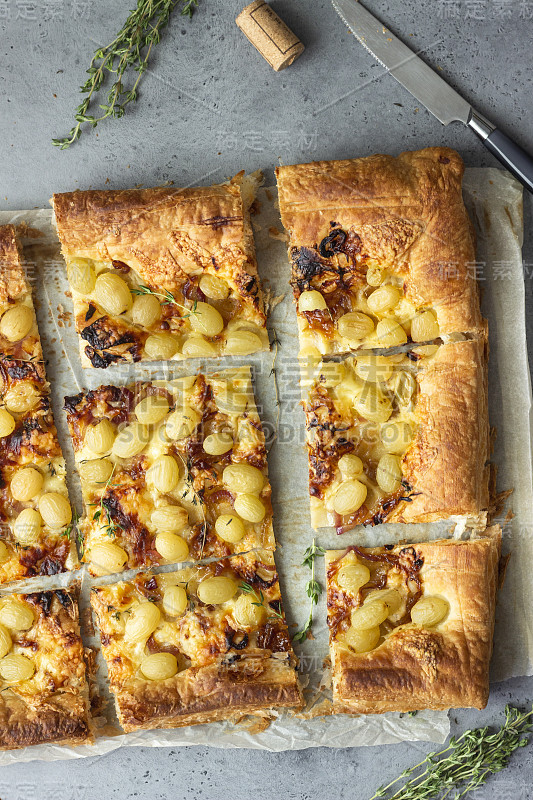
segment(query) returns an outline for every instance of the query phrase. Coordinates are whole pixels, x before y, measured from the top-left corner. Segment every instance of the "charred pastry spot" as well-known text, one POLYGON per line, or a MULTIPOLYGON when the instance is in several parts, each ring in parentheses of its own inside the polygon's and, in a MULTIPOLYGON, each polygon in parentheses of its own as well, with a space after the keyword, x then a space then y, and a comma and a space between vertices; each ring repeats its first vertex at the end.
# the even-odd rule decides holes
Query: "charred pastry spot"
POLYGON ((31 380, 38 384, 43 382, 39 374, 35 364, 29 361, 9 361, 7 367, 7 375, 13 380, 31 380))
POLYGON ((86 322, 90 320, 95 313, 97 309, 95 304, 91 302, 90 302, 84 319, 85 319, 86 322))
POLYGON ((118 498, 113 495, 109 495, 101 499, 102 504, 106 510, 111 520, 124 530, 126 530, 132 521, 129 515, 124 512, 118 498))
POLYGON ((303 290, 308 286, 313 277, 321 273, 325 268, 319 254, 316 250, 305 247, 298 248, 293 246, 290 253, 291 259, 293 266, 293 279, 299 289, 303 290))
POLYGON ((87 346, 84 351, 86 356, 89 358, 93 367, 105 369, 111 364, 122 359, 122 356, 108 353, 100 354, 92 346, 87 346))
POLYGON ((258 290, 257 282, 255 276, 250 276, 246 282, 242 286, 242 288, 246 294, 256 294, 258 290))
POLYGON ((32 596, 27 599, 34 602, 36 606, 37 605, 41 607, 45 616, 48 616, 50 612, 53 596, 53 592, 45 592, 43 591, 32 596))
POLYGON ((64 410, 70 413, 74 413, 78 405, 83 401, 84 397, 83 391, 78 394, 71 396, 66 396, 64 399, 64 410))
POLYGON ((57 559, 47 556, 41 564, 39 571, 39 575, 45 575, 49 576, 53 575, 58 574, 64 571, 64 564, 57 559))
POLYGON ((73 606, 73 601, 71 595, 67 592, 63 590, 56 590, 55 594, 57 598, 61 604, 66 610, 70 612, 73 606))
POLYGON ((410 350, 407 354, 408 359, 415 362, 419 360, 420 358, 421 357, 417 354, 411 351, 410 350))
POLYGON ((225 637, 227 650, 232 649, 239 650, 243 650, 248 646, 249 640, 248 634, 244 632, 236 631, 231 628, 227 628, 225 632, 225 637), (235 641, 236 636, 241 638, 237 641, 235 641))
POLYGON ((130 333, 121 333, 113 328, 108 317, 103 316, 83 329, 80 334, 81 338, 88 342, 91 347, 101 351, 124 344, 131 344, 136 342, 134 335, 130 333))
POLYGON ((281 599, 274 599, 276 600, 269 601, 269 605, 276 614, 281 614, 282 608, 281 603, 281 599))
POLYGON ((342 229, 337 228, 322 240, 319 246, 320 255, 326 258, 332 257, 335 254, 343 251, 343 247, 347 237, 347 234, 342 229))
POLYGON ((450 163, 450 159, 448 157, 441 155, 438 160, 442 164, 448 164, 450 163))

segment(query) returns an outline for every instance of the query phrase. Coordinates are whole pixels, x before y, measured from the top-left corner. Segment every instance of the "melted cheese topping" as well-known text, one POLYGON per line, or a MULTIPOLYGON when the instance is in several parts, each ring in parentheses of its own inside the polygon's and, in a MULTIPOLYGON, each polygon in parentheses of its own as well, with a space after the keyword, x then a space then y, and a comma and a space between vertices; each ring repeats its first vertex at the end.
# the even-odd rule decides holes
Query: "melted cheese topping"
POLYGON ((191 357, 210 357, 222 355, 242 355, 269 348, 266 320, 260 302, 256 303, 239 287, 258 280, 251 275, 245 281, 240 275, 238 283, 228 267, 226 273, 210 264, 179 275, 171 291, 161 286, 146 286, 146 281, 132 268, 122 262, 98 261, 73 255, 66 259, 74 306, 77 332, 82 334, 81 349, 83 363, 101 367, 113 362, 117 357, 138 360, 180 360, 191 357), (111 276, 124 282, 125 301, 117 304, 112 292, 111 302, 107 307, 98 289, 98 280, 103 276, 111 276), (141 312, 136 300, 149 296, 154 299, 155 311, 141 312), (209 288, 204 276, 211 276, 217 288, 209 288), (157 339, 162 335, 164 343, 157 339))
POLYGON ((386 517, 387 501, 409 492, 409 487, 402 484, 404 459, 417 433, 417 384, 414 364, 406 354, 380 356, 369 362, 369 356, 352 357, 342 362, 322 363, 304 378, 306 424, 309 456, 312 523, 314 527, 334 525, 340 528, 371 521, 379 513, 386 517), (339 489, 348 480, 355 480, 366 486, 366 498, 363 504, 344 513, 336 508, 339 489), (346 454, 358 456, 362 463, 362 472, 346 472, 338 465, 346 454), (400 468, 396 481, 387 462, 388 456, 393 456, 392 466, 400 468))
POLYGON ((395 346, 411 340, 415 342, 428 342, 439 338, 438 310, 408 294, 405 281, 408 275, 406 252, 422 231, 417 224, 410 224, 400 237, 404 242, 394 241, 398 234, 392 230, 398 223, 397 222, 364 225, 359 231, 345 231, 334 223, 328 235, 317 245, 302 248, 296 241, 290 252, 292 260, 292 283, 297 310, 301 347, 303 351, 315 350, 324 356, 353 350, 395 346), (359 333, 349 322, 354 313, 364 316, 365 324, 359 333), (379 324, 383 321, 398 323, 395 332, 384 336, 379 324), (431 325, 421 325, 419 317, 429 310, 431 325))
POLYGON ((280 602, 280 592, 272 554, 262 553, 261 572, 269 575, 272 585, 266 587, 257 581, 258 564, 251 555, 240 562, 240 566, 222 568, 216 564, 145 577, 139 575, 135 584, 125 582, 94 589, 91 599, 101 633, 102 647, 112 685, 119 686, 132 678, 143 678, 140 668, 144 658, 156 652, 171 652, 176 656, 179 670, 210 665, 229 653, 250 654, 260 652, 291 652, 290 641, 280 602), (160 611, 160 621, 151 635, 134 640, 126 632, 127 621, 139 606, 147 602, 155 603, 160 611), (211 605, 203 603, 198 596, 198 585, 215 575, 230 578, 235 584, 235 593, 229 600, 211 605), (170 586, 181 586, 187 591, 188 605, 184 612, 175 616, 167 615, 163 602, 164 591, 170 586), (242 596, 248 597, 261 611, 261 624, 243 625, 237 619, 235 609, 242 596), (269 625, 277 634, 277 638, 269 637, 269 625))
MULTIPOLYGON (((257 547, 274 549, 271 505, 264 437, 253 397, 249 367, 245 367, 211 376, 192 376, 170 382, 158 381, 143 385, 131 403, 132 409, 144 397, 156 393, 168 399, 169 413, 156 423, 146 426, 146 443, 136 456, 121 459, 111 450, 97 456, 85 442, 88 418, 92 425, 102 419, 112 419, 107 402, 102 402, 107 386, 85 396, 69 416, 69 423, 74 439, 76 461, 82 471, 82 488, 88 513, 83 526, 86 546, 84 560, 91 562, 91 552, 95 546, 112 542, 123 548, 128 555, 127 567, 153 563, 171 563, 177 559, 166 560, 156 549, 158 529, 152 520, 153 510, 171 505, 184 508, 189 516, 187 526, 175 532, 187 541, 192 558, 213 555, 223 556, 257 547), (213 527, 217 517, 223 514, 236 514, 233 508, 234 496, 224 485, 222 475, 225 465, 249 463, 261 470, 266 480, 259 496, 266 509, 265 519, 256 523, 244 520, 245 535, 239 542, 231 543, 220 538, 213 527), (150 469, 159 457, 171 455, 180 469, 180 479, 173 488, 163 492, 150 480, 150 469), (170 438, 166 427, 171 414, 189 406, 201 421, 189 435, 176 440, 170 438), (112 464, 112 474, 106 482, 91 484, 83 480, 83 464, 103 457, 112 464), (227 453, 209 456, 202 447, 206 437, 218 431, 231 438, 233 445, 227 453), (135 537, 143 537, 143 551, 138 548, 135 537), (202 533, 203 525, 208 527, 206 537, 202 533), (110 497, 113 504, 112 510, 107 502, 110 497)), ((123 397, 117 404, 121 424, 112 423, 115 434, 135 421, 134 411, 125 416, 123 397)))
POLYGON ((0 353, 4 356, 9 356, 13 358, 24 360, 37 359, 42 359, 42 354, 40 341, 31 292, 29 288, 14 301, 8 302, 4 304, 0 304, 0 321, 6 312, 19 307, 23 307, 30 310, 33 320, 30 329, 20 340, 12 341, 2 334, 1 325, 0 326, 0 353))
POLYGON ((53 493, 69 499, 65 478, 66 470, 51 412, 49 392, 42 365, 37 362, 20 362, 6 359, 3 364, 3 384, 0 389, 0 403, 13 416, 15 427, 12 434, 0 439, 0 460, 4 485, 0 492, 0 519, 4 523, 0 538, 6 548, 0 559, 0 583, 38 574, 53 574, 76 567, 78 562, 74 538, 66 527, 52 527, 40 516, 40 532, 29 541, 17 538, 15 526, 16 519, 23 510, 30 508, 38 512, 40 499, 46 494, 53 493), (43 480, 41 488, 29 499, 22 501, 14 499, 10 487, 11 480, 21 469, 31 467, 41 474, 43 480), (29 391, 33 398, 31 408, 20 410, 12 399, 29 391))
MULTIPOLYGON (((388 551, 384 548, 360 549, 361 556, 351 551, 327 551, 326 559, 328 621, 333 658, 336 650, 354 652, 350 644, 349 632, 352 626, 351 618, 355 610, 367 606, 374 600, 386 597, 387 590, 393 590, 395 599, 399 600, 398 604, 390 605, 388 615, 379 625, 379 634, 374 645, 366 650, 357 652, 367 652, 380 646, 393 634, 406 627, 417 627, 411 618, 411 610, 416 602, 434 596, 425 593, 423 577, 419 575, 422 564, 412 572, 385 561, 367 561, 363 556, 365 552, 379 557, 380 551, 384 557, 407 553, 407 558, 416 557, 415 548, 407 546, 403 549, 398 547, 388 551), (343 568, 363 564, 370 570, 370 578, 357 592, 343 587, 338 575, 343 568)), ((452 615, 443 614, 442 618, 429 628, 435 631, 443 630, 452 615)), ((449 608, 449 604, 444 595, 440 594, 437 599, 449 608)))
MULTIPOLYGON (((5 596, 0 601, 0 611, 5 605, 14 601, 21 604, 25 609, 30 610, 34 617, 34 624, 27 630, 20 631, 15 628, 8 628, 13 644, 7 656, 14 654, 22 655, 31 662, 35 670, 31 679, 21 681, 0 679, 0 692, 8 691, 1 696, 9 703, 10 692, 18 695, 30 703, 40 703, 61 690, 74 694, 85 694, 87 690, 83 652, 83 646, 79 633, 78 618, 76 602, 73 596, 63 590, 62 594, 63 600, 69 600, 68 610, 64 608, 53 592, 25 596, 18 594, 5 596), (45 611, 42 604, 43 599, 51 604, 45 611)), ((0 658, 0 670, 3 665, 0 658)))

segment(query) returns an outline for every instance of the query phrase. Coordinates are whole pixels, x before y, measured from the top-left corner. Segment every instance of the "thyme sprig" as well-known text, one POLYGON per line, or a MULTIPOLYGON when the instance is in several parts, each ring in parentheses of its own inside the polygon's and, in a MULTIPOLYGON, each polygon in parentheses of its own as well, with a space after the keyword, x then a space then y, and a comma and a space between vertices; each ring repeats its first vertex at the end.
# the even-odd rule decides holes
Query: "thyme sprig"
POLYGON ((114 522, 110 516, 109 509, 105 506, 104 501, 106 493, 109 488, 118 488, 123 485, 120 483, 112 483, 113 476, 117 465, 114 464, 110 475, 103 487, 99 503, 90 505, 97 505, 97 508, 93 515, 93 522, 100 522, 101 527, 105 530, 107 536, 114 537, 123 530, 122 526, 114 522))
POLYGON ((193 315, 197 316, 202 313, 197 308, 197 300, 193 301, 192 309, 178 302, 170 291, 166 290, 160 292, 155 290, 148 286, 140 284, 140 285, 132 289, 131 290, 132 294, 145 295, 154 295, 162 300, 162 305, 174 305, 187 313, 180 315, 184 318, 187 318, 193 315))
MULTIPOLYGON (((252 605, 265 608, 265 598, 262 590, 257 591, 251 584, 243 581, 239 586, 239 589, 244 593, 255 597, 255 600, 252 600, 252 605)), ((275 610, 268 606, 269 618, 275 618, 283 620, 283 615, 275 610)))
POLYGON ((426 800, 449 797, 458 800, 486 783, 487 779, 507 766, 513 751, 528 744, 528 736, 533 726, 532 716, 533 711, 523 712, 516 708, 508 705, 505 710, 505 720, 502 726, 495 731, 487 727, 468 730, 457 738, 452 737, 448 746, 439 752, 432 752, 422 761, 405 771, 388 785, 380 787, 370 800, 426 800), (399 789, 394 788, 403 778, 409 778, 399 789))
POLYGON ((119 118, 123 116, 127 105, 138 100, 138 87, 143 74, 147 69, 148 62, 153 49, 160 41, 162 30, 167 26, 172 12, 176 6, 181 6, 181 15, 191 17, 198 4, 198 0, 138 0, 136 8, 131 11, 126 21, 115 38, 108 44, 96 50, 87 69, 88 78, 79 91, 86 96, 76 109, 75 116, 76 123, 67 136, 52 140, 52 144, 64 150, 81 137, 82 125, 87 124, 93 128, 108 117, 119 118), (107 102, 97 105, 102 112, 99 116, 88 113, 91 103, 95 103, 109 75, 113 76, 113 82, 107 95, 107 102), (127 74, 136 71, 137 76, 131 88, 127 88, 127 74))
POLYGON ((314 607, 318 602, 323 590, 321 584, 315 579, 315 562, 317 557, 323 557, 325 553, 324 549, 316 545, 314 538, 312 545, 305 550, 302 566, 307 566, 311 571, 311 577, 306 586, 306 593, 310 600, 310 609, 308 618, 303 628, 294 635, 293 641, 302 642, 306 640, 308 636, 308 632, 311 630, 313 621, 313 611, 314 607))

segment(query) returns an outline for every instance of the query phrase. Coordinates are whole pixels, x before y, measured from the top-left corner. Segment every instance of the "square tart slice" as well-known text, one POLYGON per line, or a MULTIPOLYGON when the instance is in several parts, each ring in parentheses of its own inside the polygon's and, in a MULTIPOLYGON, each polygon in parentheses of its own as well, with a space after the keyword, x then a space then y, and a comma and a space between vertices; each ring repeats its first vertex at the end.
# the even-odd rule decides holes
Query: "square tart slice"
POLYGON ((397 158, 385 155, 341 161, 327 161, 276 168, 281 218, 290 238, 289 256, 292 267, 291 282, 296 303, 301 349, 306 353, 332 354, 371 347, 390 347, 410 342, 424 342, 462 332, 483 330, 475 272, 474 233, 462 200, 461 185, 464 167, 460 156, 451 149, 438 147, 403 153, 397 158))
POLYGON ((468 541, 448 540, 367 549, 351 547, 326 553, 328 619, 333 677, 333 705, 339 713, 375 714, 390 711, 405 712, 423 709, 443 709, 459 707, 484 708, 489 692, 489 664, 491 655, 501 539, 499 529, 488 529, 484 537, 468 541))
POLYGON ((11 594, 0 597, 0 749, 11 749, 46 743, 69 745, 89 744, 93 742, 92 727, 89 712, 89 698, 83 645, 80 637, 77 589, 62 589, 28 594, 11 594))
POLYGON ((119 721, 126 732, 146 728, 176 727, 238 717, 273 708, 301 706, 302 699, 297 674, 297 666, 282 608, 279 584, 272 553, 264 552, 158 575, 139 574, 133 582, 123 582, 92 589, 91 600, 101 637, 103 654, 107 663, 110 686, 115 698, 119 721))
POLYGON ((327 362, 320 365, 305 394, 304 404, 308 444, 311 515, 313 527, 335 526, 339 534, 361 524, 430 522, 458 515, 469 516, 474 523, 483 522, 488 503, 489 455, 489 434, 486 379, 487 363, 486 342, 478 339, 424 347, 425 355, 406 354, 382 356, 360 353, 342 362, 327 362))
POLYGON ((274 549, 271 496, 264 437, 254 400, 249 367, 244 367, 210 375, 201 374, 166 382, 141 383, 127 387, 103 386, 64 400, 86 507, 86 517, 82 526, 85 540, 84 558, 94 576, 129 568, 214 557, 222 558, 254 548, 274 549))
POLYGON ((179 360, 191 357, 212 357, 222 355, 246 355, 269 347, 265 317, 259 283, 249 211, 254 193, 254 178, 240 175, 227 184, 203 188, 161 188, 118 191, 80 191, 54 195, 52 202, 73 298, 76 328, 80 336, 82 366, 104 368, 115 362, 136 362, 142 360, 179 360))
POLYGON ((22 251, 13 225, 0 226, 0 352, 2 356, 24 361, 29 360, 42 361, 42 352, 30 287, 24 271, 22 251))

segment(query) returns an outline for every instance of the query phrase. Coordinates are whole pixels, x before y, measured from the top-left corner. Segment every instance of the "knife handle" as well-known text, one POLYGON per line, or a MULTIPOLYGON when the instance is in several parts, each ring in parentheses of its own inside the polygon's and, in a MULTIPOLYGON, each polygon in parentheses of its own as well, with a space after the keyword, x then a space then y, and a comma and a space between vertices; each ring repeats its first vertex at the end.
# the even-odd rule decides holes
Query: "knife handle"
POLYGON ((472 110, 468 124, 477 134, 485 146, 529 191, 533 193, 533 157, 524 150, 505 134, 495 127, 478 112, 472 110))

